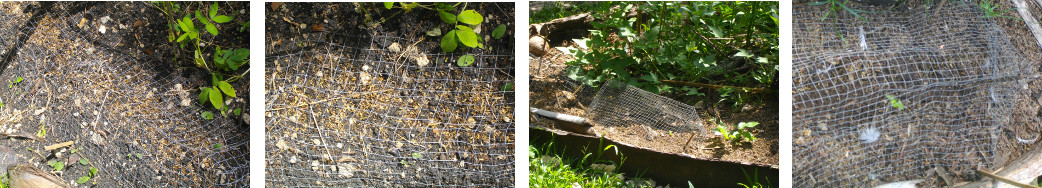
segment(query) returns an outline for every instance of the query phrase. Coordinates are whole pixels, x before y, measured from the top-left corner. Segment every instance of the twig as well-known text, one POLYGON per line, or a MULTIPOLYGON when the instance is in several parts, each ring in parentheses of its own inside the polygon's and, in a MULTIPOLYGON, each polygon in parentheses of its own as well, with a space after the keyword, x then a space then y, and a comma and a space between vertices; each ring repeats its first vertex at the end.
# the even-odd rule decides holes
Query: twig
POLYGON ((0 136, 7 137, 16 138, 29 139, 41 142, 44 140, 34 135, 22 134, 16 134, 0 133, 0 136))
POLYGON ((74 141, 66 141, 68 142, 64 142, 47 146, 45 148, 46 151, 50 151, 53 150, 70 146, 74 144, 76 142, 74 141))
POLYGON ((978 169, 977 172, 982 175, 985 176, 992 178, 999 181, 1019 187, 1024 188, 1039 188, 1039 187, 1026 184, 1002 177, 992 173, 986 171, 982 169, 978 169))

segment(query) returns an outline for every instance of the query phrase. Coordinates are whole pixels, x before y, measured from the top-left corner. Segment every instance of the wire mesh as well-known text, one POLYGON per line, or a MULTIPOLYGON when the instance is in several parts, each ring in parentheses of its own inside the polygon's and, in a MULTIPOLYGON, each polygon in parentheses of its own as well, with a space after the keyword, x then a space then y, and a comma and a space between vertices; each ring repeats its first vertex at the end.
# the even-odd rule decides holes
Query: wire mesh
POLYGON ((1009 124, 1018 82, 1028 63, 1022 60, 1002 30, 975 5, 955 2, 930 8, 898 9, 891 10, 851 5, 855 9, 871 11, 858 17, 843 11, 827 14, 829 6, 794 6, 794 62, 793 95, 794 185, 798 187, 815 186, 870 186, 888 182, 922 179, 934 182, 939 180, 927 171, 934 168, 945 169, 958 180, 976 179, 974 169, 995 167, 996 145, 1000 128, 1009 124))
MULTIPOLYGON (((43 142, 12 140, 0 142, 2 146, 12 148, 28 148, 34 150, 12 150, 29 163, 40 167, 49 160, 66 160, 67 167, 60 173, 63 180, 72 184, 80 177, 88 175, 88 166, 95 167, 99 172, 91 179, 99 185, 123 187, 245 186, 247 182, 248 156, 248 129, 238 115, 205 120, 199 115, 206 110, 199 106, 191 89, 209 85, 209 76, 196 69, 178 68, 166 58, 147 55, 140 46, 153 44, 143 42, 135 36, 160 38, 165 43, 165 32, 153 33, 132 24, 137 20, 160 23, 164 20, 149 20, 162 15, 143 3, 109 2, 0 2, 0 77, 11 85, 0 90, 2 114, 19 117, 0 120, 0 130, 16 134, 35 134, 41 129, 47 130, 43 142), (43 146, 75 140, 73 147, 59 152, 65 157, 49 157, 51 153, 42 151, 43 146), (82 165, 70 158, 73 154, 89 160, 89 165, 82 165), (20 83, 12 83, 18 77, 23 78, 20 83)), ((248 109, 242 98, 226 101, 234 107, 248 109)), ((243 92, 248 84, 235 87, 243 92)))
MULTIPOLYGON (((323 35, 317 38, 330 38, 337 42, 319 41, 304 41, 285 45, 301 47, 282 54, 269 54, 267 61, 267 126, 266 183, 270 186, 313 187, 331 186, 426 187, 505 187, 514 184, 514 131, 513 110, 514 92, 510 86, 513 82, 513 49, 508 47, 494 51, 474 51, 475 64, 465 67, 457 66, 455 62, 462 54, 427 53, 440 50, 437 42, 417 41, 393 36, 353 35, 323 35), (422 63, 414 57, 423 57, 430 62, 422 63)), ((489 46, 514 46, 489 42, 489 46)))
MULTIPOLYGON (((602 85, 595 95, 587 112, 587 117, 597 125, 613 127, 625 127, 643 131, 634 131, 642 134, 634 136, 651 140, 656 136, 663 133, 656 133, 651 129, 664 131, 705 133, 701 119, 694 107, 672 99, 646 91, 624 83, 612 80, 602 85)), ((696 137, 701 141, 703 136, 696 137)))

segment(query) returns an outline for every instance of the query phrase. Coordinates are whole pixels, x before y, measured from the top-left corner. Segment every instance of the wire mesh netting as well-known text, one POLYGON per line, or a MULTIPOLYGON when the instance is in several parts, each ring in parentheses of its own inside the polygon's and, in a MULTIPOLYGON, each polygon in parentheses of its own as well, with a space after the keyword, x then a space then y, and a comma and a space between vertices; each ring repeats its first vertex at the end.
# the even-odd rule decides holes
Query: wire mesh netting
MULTIPOLYGON (((462 54, 456 53, 444 54, 426 53, 440 50, 437 42, 417 41, 398 37, 363 34, 347 36, 325 36, 340 42, 314 41, 286 44, 292 46, 299 44, 301 48, 283 54, 269 54, 267 61, 267 126, 266 183, 275 186, 305 187, 310 186, 447 187, 505 187, 513 184, 514 165, 513 76, 513 48, 474 52, 475 64, 465 67, 457 66, 455 62, 462 54)), ((488 46, 513 46, 508 45, 489 42, 488 46)))
MULTIPOLYGON (((624 83, 612 80, 602 85, 593 98, 591 105, 587 113, 588 118, 597 125, 603 126, 633 129, 636 134, 631 136, 651 140, 663 133, 653 132, 657 130, 664 131, 705 133, 701 119, 694 107, 666 97, 652 93, 624 83)), ((696 138, 702 140, 703 135, 696 138)))
POLYGON ((993 168, 1002 163, 995 159, 1000 127, 1009 125, 1022 70, 1026 70, 1029 64, 1021 59, 1000 27, 983 15, 977 5, 952 2, 930 8, 897 9, 891 10, 869 7, 852 7, 876 13, 862 15, 863 19, 842 11, 822 19, 829 11, 827 6, 794 6, 793 122, 794 158, 794 183, 796 187, 815 186, 861 186, 925 178, 929 182, 940 181, 928 170, 936 168, 944 169, 959 181, 978 178, 973 171, 979 168, 993 168))
MULTIPOLYGON (((219 117, 208 121, 200 117, 202 110, 191 89, 208 84, 208 74, 204 78, 200 70, 178 68, 168 59, 144 54, 141 46, 152 45, 134 36, 155 37, 165 43, 165 30, 154 32, 132 24, 137 21, 162 23, 161 13, 154 11, 144 3, 90 3, 68 2, 50 3, 28 2, 0 2, 0 78, 11 85, 0 90, 0 120, 0 129, 9 134, 36 135, 41 129, 46 130, 42 142, 12 139, 0 142, 0 146, 13 149, 4 153, 18 155, 23 162, 43 168, 46 161, 66 161, 60 176, 66 183, 74 184, 78 178, 88 175, 88 167, 95 167, 98 171, 91 181, 99 185, 122 187, 154 186, 173 187, 196 186, 245 186, 247 182, 248 156, 248 128, 238 116, 219 117), (55 150, 60 156, 42 150, 44 146, 69 141, 76 142, 71 148, 55 150), (89 163, 83 166, 76 158, 85 158, 89 163)), ((240 98, 226 102, 245 109, 246 102, 240 98)), ((248 85, 236 86, 242 92, 248 85)))

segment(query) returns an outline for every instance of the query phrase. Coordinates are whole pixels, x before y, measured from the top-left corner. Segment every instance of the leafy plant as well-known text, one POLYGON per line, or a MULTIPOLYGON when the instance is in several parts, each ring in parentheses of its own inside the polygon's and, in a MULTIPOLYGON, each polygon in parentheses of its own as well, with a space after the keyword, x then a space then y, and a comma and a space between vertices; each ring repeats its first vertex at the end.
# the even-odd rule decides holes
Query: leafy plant
MULTIPOLYGON (((218 110, 222 115, 227 116, 228 107, 223 104, 226 98, 236 98, 236 93, 230 83, 241 79, 248 71, 240 73, 239 69, 249 63, 249 48, 231 48, 225 49, 219 44, 210 42, 220 34, 219 25, 233 21, 233 16, 222 15, 217 2, 209 4, 198 2, 153 2, 152 4, 167 15, 169 27, 169 40, 180 47, 191 46, 192 59, 196 67, 204 69, 211 74, 212 79, 211 86, 200 88, 199 99, 200 103, 218 110), (203 38, 201 32, 195 21, 203 24, 202 28, 213 37, 211 38, 203 38), (211 56, 201 47, 207 45, 214 46, 211 56), (183 4, 188 9, 182 9, 183 4)), ((205 119, 213 119, 213 112, 205 111, 200 115, 205 119)), ((249 22, 239 23, 239 30, 243 31, 249 26, 249 22)))
POLYGON ((422 158, 422 154, 420 153, 412 153, 412 158, 416 159, 420 159, 422 158))
POLYGON ((886 95, 886 99, 887 97, 889 101, 889 104, 893 107, 899 109, 897 110, 902 110, 905 108, 903 103, 897 97, 893 95, 886 95))
POLYGON ((732 130, 727 126, 723 123, 718 121, 716 130, 714 130, 715 133, 722 136, 722 138, 726 140, 735 142, 740 141, 752 142, 757 139, 752 133, 747 130, 759 124, 758 122, 740 122, 735 129, 732 130))
POLYGON ((18 84, 22 82, 23 80, 23 78, 19 76, 20 77, 16 77, 14 80, 10 81, 9 82, 9 88, 13 88, 13 86, 18 84))
POLYGON ((52 160, 47 162, 49 163, 45 164, 52 167, 54 171, 61 171, 65 166, 63 162, 62 161, 58 161, 52 160))
POLYGON ((985 12, 985 17, 990 18, 1000 17, 1005 18, 1013 19, 1023 21, 1025 20, 1019 18, 1001 15, 1002 14, 1009 11, 1018 9, 1016 8, 1012 8, 1006 9, 996 10, 998 7, 998 5, 993 5, 991 4, 987 1, 983 1, 979 4, 984 14, 985 12))
MULTIPOLYGON (((686 86, 676 87, 665 84, 662 80, 674 80, 709 83, 741 87, 775 87, 778 75, 779 60, 778 25, 778 2, 618 2, 591 8, 593 13, 601 18, 602 22, 594 23, 588 38, 573 39, 575 47, 559 47, 558 49, 576 58, 567 62, 566 74, 569 78, 589 86, 598 87, 606 80, 616 80, 658 94, 670 93, 678 95, 704 95, 706 90, 686 86), (629 17, 629 10, 638 10, 643 17, 629 17)), ((736 101, 736 105, 753 100, 746 98, 756 96, 745 94, 745 90, 736 90, 732 87, 716 90, 724 100, 736 101), (744 94, 731 94, 727 92, 741 92, 744 94)))
POLYGON ((458 58, 457 63, 458 66, 463 67, 469 66, 473 64, 475 60, 473 56, 474 55, 465 55, 458 58))
POLYGON ((842 9, 860 19, 867 22, 866 18, 862 17, 860 13, 870 13, 872 12, 849 8, 847 5, 849 2, 849 0, 825 0, 827 1, 815 2, 809 4, 813 6, 820 5, 828 5, 829 9, 827 13, 820 19, 825 20, 831 15, 838 13, 842 9))

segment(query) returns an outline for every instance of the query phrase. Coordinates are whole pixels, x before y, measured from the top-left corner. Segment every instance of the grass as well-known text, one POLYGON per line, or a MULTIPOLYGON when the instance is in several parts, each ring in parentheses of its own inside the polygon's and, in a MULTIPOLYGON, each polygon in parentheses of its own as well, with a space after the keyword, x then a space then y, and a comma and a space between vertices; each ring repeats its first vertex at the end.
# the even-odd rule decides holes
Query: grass
POLYGON ((639 177, 633 180, 627 181, 625 175, 618 171, 625 160, 623 156, 621 161, 606 160, 602 158, 605 152, 615 152, 617 155, 622 156, 614 145, 603 146, 595 151, 590 152, 587 148, 583 148, 582 152, 586 154, 581 158, 562 155, 568 148, 559 148, 552 138, 548 143, 540 146, 530 145, 529 158, 530 164, 529 168, 530 172, 530 187, 542 188, 545 187, 569 187, 580 186, 585 188, 604 187, 650 187, 639 177))

